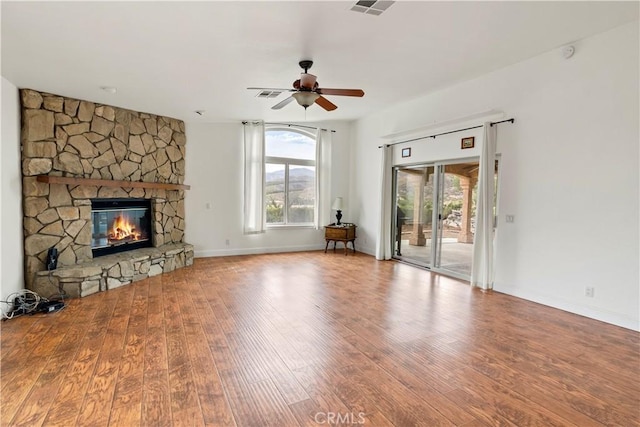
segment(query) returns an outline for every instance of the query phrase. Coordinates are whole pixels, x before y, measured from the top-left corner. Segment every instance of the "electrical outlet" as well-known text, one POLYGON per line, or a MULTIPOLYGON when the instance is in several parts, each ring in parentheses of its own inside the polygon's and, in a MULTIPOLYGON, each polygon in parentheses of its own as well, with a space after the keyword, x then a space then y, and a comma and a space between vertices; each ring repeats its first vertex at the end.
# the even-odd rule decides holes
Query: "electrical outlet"
POLYGON ((230 245, 230 241, 231 240, 227 239, 225 241, 226 246, 229 246, 230 245))
POLYGON ((205 208, 208 210, 212 209, 211 208, 211 204, 212 203, 208 202, 205 204, 205 208))
POLYGON ((588 297, 593 298, 595 295, 595 288, 593 287, 585 287, 585 296, 588 297))
POLYGON ((515 217, 513 214, 507 214, 506 217, 506 222, 509 223, 514 223, 515 217))

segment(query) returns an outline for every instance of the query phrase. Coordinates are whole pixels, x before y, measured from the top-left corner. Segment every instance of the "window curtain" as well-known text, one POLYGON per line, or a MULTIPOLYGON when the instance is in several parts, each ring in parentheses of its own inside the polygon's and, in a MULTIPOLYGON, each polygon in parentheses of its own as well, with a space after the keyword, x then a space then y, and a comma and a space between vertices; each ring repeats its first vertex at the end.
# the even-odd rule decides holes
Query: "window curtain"
POLYGON ((484 125, 484 135, 480 160, 476 208, 475 235, 474 240, 471 279, 471 284, 485 290, 493 288, 494 273, 493 269, 494 265, 494 213, 493 209, 494 203, 495 184, 494 179, 495 174, 496 132, 496 127, 487 122, 484 125))
POLYGON ((251 234, 264 233, 266 226, 266 219, 264 213, 264 162, 265 128, 263 122, 243 122, 244 126, 244 193, 243 230, 245 234, 251 234))
POLYGON ((376 259, 381 260, 391 259, 392 255, 391 228, 392 220, 391 216, 392 206, 392 190, 391 186, 392 172, 393 147, 386 145, 381 148, 381 176, 380 187, 381 191, 379 228, 377 233, 378 237, 376 247, 376 259))
POLYGON ((319 229, 323 226, 329 223, 331 202, 331 169, 332 131, 318 128, 316 135, 316 178, 315 183, 316 203, 314 219, 315 223, 315 228, 319 229))

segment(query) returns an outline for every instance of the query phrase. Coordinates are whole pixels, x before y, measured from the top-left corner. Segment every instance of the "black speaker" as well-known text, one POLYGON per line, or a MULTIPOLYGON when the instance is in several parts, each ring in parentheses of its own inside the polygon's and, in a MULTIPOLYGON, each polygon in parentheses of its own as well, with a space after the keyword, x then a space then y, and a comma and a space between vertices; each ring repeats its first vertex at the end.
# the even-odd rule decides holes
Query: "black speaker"
POLYGON ((50 247, 48 251, 46 263, 47 270, 55 270, 57 267, 58 254, 58 250, 54 247, 50 247))

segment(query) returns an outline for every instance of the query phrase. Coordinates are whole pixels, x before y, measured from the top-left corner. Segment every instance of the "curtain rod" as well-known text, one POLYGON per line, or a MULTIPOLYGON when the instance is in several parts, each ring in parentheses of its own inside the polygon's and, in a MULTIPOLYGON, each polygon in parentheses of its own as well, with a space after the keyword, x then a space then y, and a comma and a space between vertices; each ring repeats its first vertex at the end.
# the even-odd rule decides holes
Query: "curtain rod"
MULTIPOLYGON (((438 136, 446 135, 448 134, 460 132, 473 129, 481 128, 485 125, 476 126, 460 129, 450 131, 436 134, 412 139, 378 146, 378 148, 411 142, 429 138, 433 138, 434 139, 438 136)), ((504 120, 495 122, 491 122, 490 125, 492 127, 497 124, 508 122, 514 123, 514 118, 504 120)))
MULTIPOLYGON (((298 127, 310 129, 319 129, 316 127, 308 126, 295 124, 281 123, 273 123, 265 122, 266 125, 275 125, 291 127, 298 127)), ((321 130, 328 131, 329 131, 335 134, 336 130, 321 128, 320 128, 321 130)))
MULTIPOLYGON (((308 126, 295 124, 281 123, 276 123, 266 122, 263 124, 268 125, 274 125, 292 127, 297 127, 311 129, 319 129, 316 127, 308 126)), ((336 130, 331 129, 319 128, 324 131, 329 131, 336 134, 336 130)), ((243 121, 242 124, 245 125, 250 122, 246 121, 243 121)), ((257 122, 252 122, 255 123, 259 123, 257 122)))

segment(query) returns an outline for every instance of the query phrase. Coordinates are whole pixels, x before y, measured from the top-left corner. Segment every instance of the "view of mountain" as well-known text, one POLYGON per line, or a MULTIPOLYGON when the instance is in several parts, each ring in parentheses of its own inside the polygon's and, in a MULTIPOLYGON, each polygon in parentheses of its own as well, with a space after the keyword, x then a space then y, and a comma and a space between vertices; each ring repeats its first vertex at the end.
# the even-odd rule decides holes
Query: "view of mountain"
MULTIPOLYGON (((289 203, 300 205, 313 205, 313 201, 315 197, 315 171, 305 168, 299 168, 291 167, 289 174, 289 203)), ((280 204, 284 203, 284 169, 277 171, 266 173, 266 186, 265 190, 267 203, 275 203, 280 204)))
MULTIPOLYGON (((293 168, 290 170, 289 177, 290 181, 303 181, 307 179, 309 180, 313 180, 315 176, 315 172, 311 170, 304 168, 293 168)), ((280 171, 271 172, 266 174, 266 182, 276 182, 284 180, 284 170, 278 170, 280 171)))

